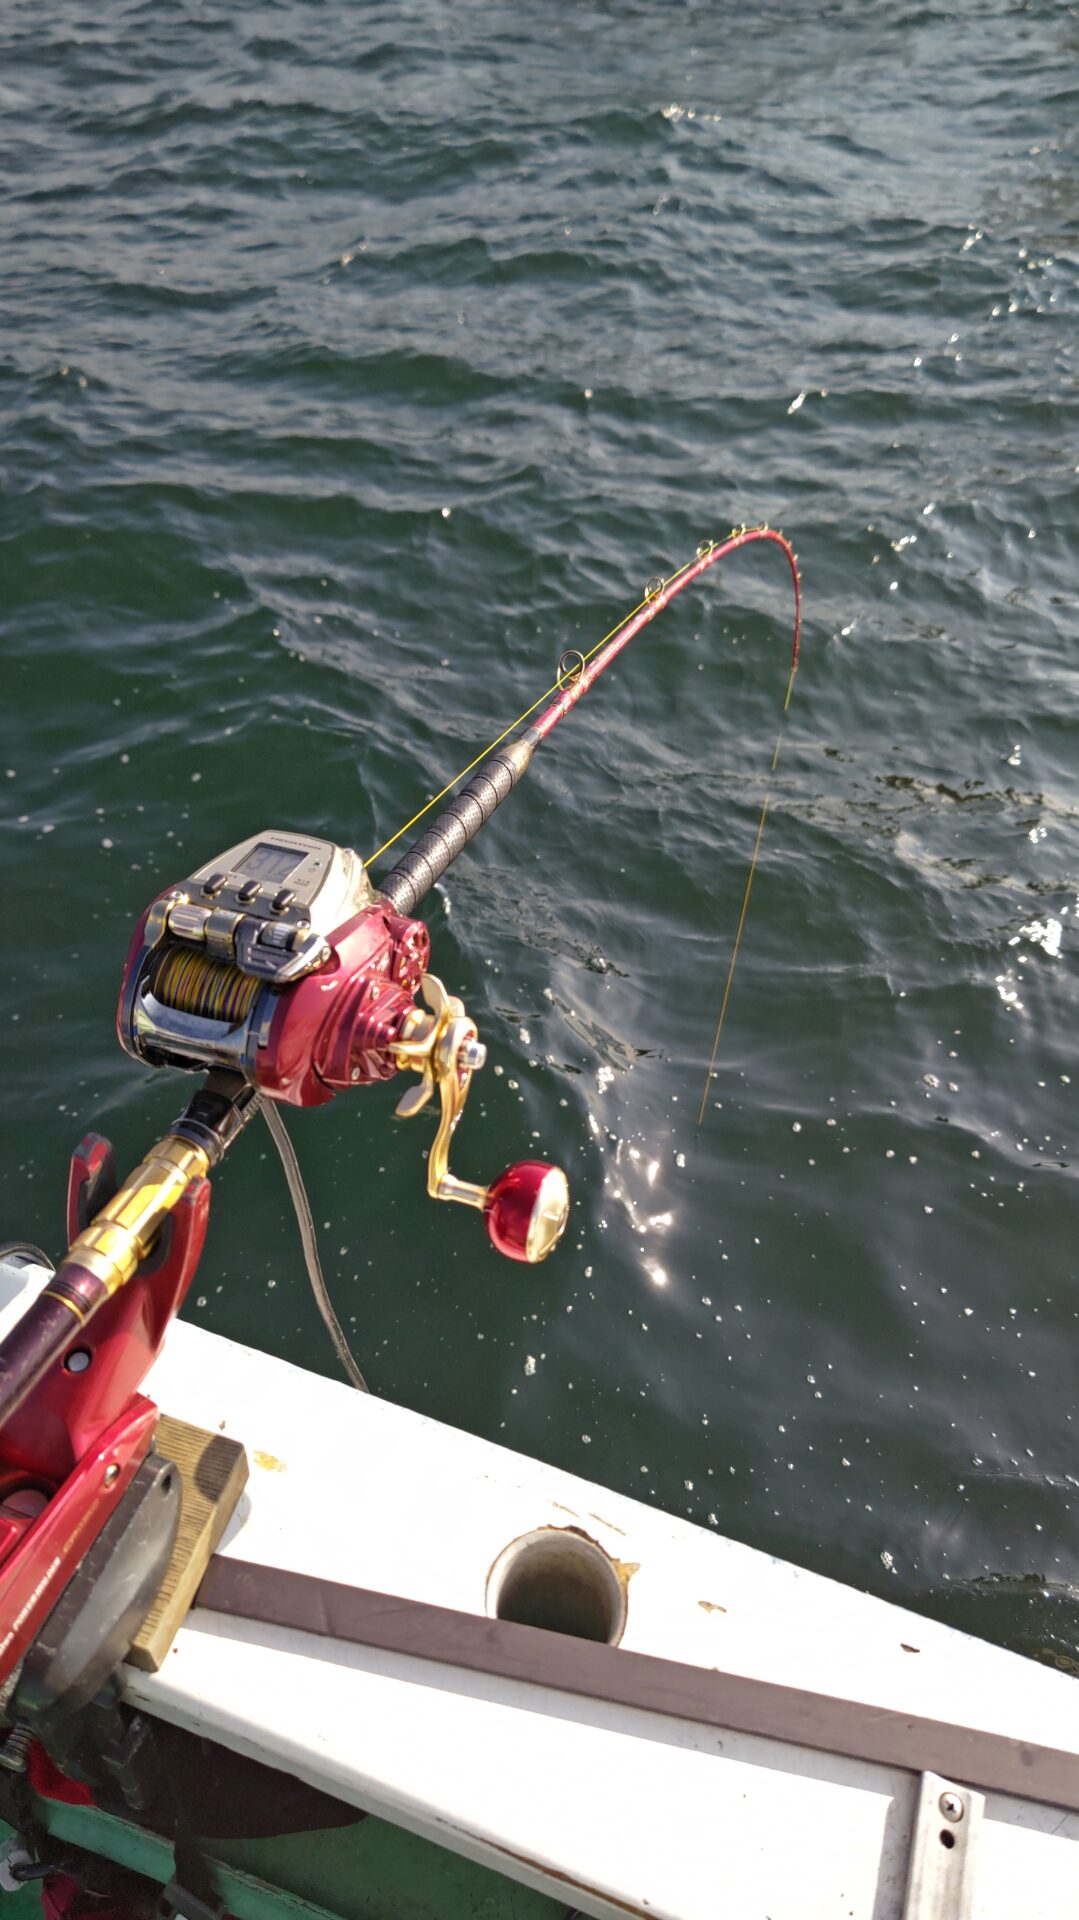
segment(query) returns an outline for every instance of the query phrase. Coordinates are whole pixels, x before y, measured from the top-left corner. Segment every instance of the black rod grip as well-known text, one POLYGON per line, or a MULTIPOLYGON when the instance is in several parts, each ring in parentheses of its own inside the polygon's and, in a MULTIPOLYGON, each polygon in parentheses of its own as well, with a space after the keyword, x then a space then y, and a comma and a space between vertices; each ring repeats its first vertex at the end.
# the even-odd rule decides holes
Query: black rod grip
POLYGON ((524 736, 490 756, 450 804, 378 884, 379 890, 401 915, 410 913, 514 788, 531 761, 533 746, 524 736))

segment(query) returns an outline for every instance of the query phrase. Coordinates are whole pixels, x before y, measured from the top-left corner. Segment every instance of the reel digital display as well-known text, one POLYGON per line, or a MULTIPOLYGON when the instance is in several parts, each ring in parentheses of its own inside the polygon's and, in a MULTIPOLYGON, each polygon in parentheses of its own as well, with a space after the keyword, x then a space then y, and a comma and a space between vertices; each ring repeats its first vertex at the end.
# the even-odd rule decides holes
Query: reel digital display
POLYGON ((267 830, 242 841, 198 869, 180 888, 195 910, 240 912, 251 919, 329 935, 347 915, 371 903, 375 896, 361 859, 353 852, 319 838, 281 830, 267 830))

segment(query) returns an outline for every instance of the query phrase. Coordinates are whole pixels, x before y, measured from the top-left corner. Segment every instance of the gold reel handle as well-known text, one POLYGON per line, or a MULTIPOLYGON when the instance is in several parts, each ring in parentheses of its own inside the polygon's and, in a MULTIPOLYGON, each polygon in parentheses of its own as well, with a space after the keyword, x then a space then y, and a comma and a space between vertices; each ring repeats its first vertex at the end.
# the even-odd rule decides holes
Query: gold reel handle
POLYGON ((569 1189, 564 1172, 540 1162, 523 1162, 509 1168, 489 1187, 461 1180, 449 1168, 449 1145, 466 1103, 473 1073, 485 1064, 486 1050, 460 999, 450 996, 435 975, 425 975, 420 986, 430 1014, 417 1010, 393 1052, 397 1065, 420 1072, 421 1084, 409 1089, 397 1104, 396 1115, 408 1119, 422 1110, 438 1090, 441 1110, 438 1128, 428 1156, 427 1189, 433 1199, 468 1205, 484 1213, 491 1242, 506 1256, 534 1264, 547 1256, 560 1239, 569 1215, 569 1189))

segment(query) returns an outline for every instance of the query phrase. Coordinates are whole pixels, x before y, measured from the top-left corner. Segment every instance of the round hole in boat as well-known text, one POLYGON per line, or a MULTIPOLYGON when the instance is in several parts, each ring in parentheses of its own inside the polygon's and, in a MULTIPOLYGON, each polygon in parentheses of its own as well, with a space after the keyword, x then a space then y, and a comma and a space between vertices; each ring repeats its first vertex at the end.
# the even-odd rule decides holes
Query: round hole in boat
POLYGON ((547 1527, 523 1535, 506 1546, 492 1565, 487 1586, 487 1609, 494 1617, 598 1642, 618 1644, 626 1624, 626 1596, 610 1558, 597 1543, 575 1530, 547 1527))
POLYGON ((64 1364, 67 1371, 73 1374, 80 1374, 89 1369, 92 1359, 92 1355, 89 1349, 83 1347, 73 1349, 67 1356, 64 1364))
POLYGON ((956 1836, 950 1831, 946 1829, 941 1831, 939 1836, 940 1842, 946 1849, 953 1849, 956 1843, 956 1836))

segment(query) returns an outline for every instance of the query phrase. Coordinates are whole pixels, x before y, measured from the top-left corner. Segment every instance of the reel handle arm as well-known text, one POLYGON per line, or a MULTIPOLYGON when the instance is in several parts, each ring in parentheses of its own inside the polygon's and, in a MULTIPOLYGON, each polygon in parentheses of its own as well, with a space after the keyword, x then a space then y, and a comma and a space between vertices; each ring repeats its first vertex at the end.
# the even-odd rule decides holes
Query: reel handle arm
POLYGON ((421 1084, 410 1088, 397 1104, 397 1117, 408 1118, 421 1111, 438 1091, 441 1117, 428 1157, 427 1186, 431 1199, 461 1203, 482 1211, 490 1241, 504 1256, 534 1265, 553 1251, 564 1230, 569 1214, 569 1187, 562 1169, 534 1160, 511 1165, 488 1188, 459 1179, 449 1168, 450 1143, 465 1106, 473 1073, 485 1064, 486 1052, 460 1000, 448 994, 438 978, 426 973, 421 984, 429 1014, 413 1013, 394 1051, 396 1064, 421 1073, 421 1084))

